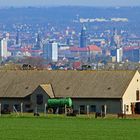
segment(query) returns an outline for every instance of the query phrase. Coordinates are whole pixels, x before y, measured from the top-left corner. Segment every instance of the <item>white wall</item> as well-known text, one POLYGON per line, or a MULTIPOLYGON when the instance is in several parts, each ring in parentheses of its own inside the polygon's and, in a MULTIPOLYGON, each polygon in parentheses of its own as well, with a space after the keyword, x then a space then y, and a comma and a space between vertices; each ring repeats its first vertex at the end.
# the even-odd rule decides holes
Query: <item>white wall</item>
POLYGON ((58 60, 58 43, 54 42, 51 42, 47 43, 45 46, 44 44, 43 51, 44 58, 48 60, 53 62, 57 62, 58 60))
POLYGON ((3 60, 7 58, 7 53, 8 55, 7 48, 7 40, 5 38, 1 40, 0 43, 0 55, 2 59, 3 60))
POLYGON ((128 108, 128 112, 127 110, 126 114, 132 114, 131 107, 131 103, 133 103, 140 102, 140 99, 138 102, 136 99, 136 91, 139 90, 140 90, 140 75, 138 71, 137 71, 130 83, 123 96, 123 100, 122 107, 124 112, 125 110, 125 106, 128 105, 129 107, 128 108))

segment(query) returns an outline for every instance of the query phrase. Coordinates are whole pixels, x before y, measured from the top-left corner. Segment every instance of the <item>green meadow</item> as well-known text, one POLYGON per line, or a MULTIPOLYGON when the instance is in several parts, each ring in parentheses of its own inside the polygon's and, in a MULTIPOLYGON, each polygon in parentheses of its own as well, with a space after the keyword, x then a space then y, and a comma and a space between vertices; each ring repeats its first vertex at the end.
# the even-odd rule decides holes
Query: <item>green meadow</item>
POLYGON ((77 118, 67 117, 1 117, 0 120, 0 140, 139 140, 140 138, 140 119, 115 119, 117 118, 111 119, 100 119, 102 118, 97 119, 85 117, 75 117, 77 118))

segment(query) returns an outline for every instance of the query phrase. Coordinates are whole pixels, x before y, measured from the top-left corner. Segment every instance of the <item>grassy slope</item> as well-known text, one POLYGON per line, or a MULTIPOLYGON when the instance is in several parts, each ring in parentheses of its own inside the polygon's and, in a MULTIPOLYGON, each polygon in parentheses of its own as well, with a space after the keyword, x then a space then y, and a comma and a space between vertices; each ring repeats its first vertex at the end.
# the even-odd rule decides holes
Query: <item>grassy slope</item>
POLYGON ((140 137, 140 120, 134 120, 128 119, 124 120, 110 119, 106 119, 104 120, 100 119, 94 120, 96 119, 72 118, 20 118, 0 118, 0 140, 53 140, 104 140, 138 140, 140 137))

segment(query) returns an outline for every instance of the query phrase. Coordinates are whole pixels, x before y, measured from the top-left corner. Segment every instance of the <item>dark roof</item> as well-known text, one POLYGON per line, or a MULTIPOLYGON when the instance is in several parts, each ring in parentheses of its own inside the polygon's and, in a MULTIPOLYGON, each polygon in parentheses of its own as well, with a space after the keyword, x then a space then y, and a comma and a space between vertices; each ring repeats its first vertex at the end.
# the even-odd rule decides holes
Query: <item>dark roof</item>
POLYGON ((53 91, 53 96, 52 93, 47 93, 53 97, 57 97, 88 98, 121 98, 133 77, 135 73, 135 71, 44 71, 46 70, 42 71, 32 70, 34 71, 0 71, 0 97, 24 97, 30 94, 40 85, 45 89, 44 84, 47 84, 46 88, 49 87, 48 91, 53 91), (48 84, 51 84, 51 86, 48 86, 48 84), (52 87, 52 90, 50 90, 50 87, 52 87))

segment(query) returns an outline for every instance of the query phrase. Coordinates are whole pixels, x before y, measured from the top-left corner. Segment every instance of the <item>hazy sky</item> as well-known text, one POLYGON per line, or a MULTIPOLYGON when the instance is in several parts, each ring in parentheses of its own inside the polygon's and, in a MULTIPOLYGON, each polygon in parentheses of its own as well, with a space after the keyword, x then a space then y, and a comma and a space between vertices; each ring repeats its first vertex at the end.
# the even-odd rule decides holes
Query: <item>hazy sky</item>
POLYGON ((66 5, 77 5, 94 6, 140 6, 140 0, 0 0, 0 7, 7 6, 49 6, 66 5))

